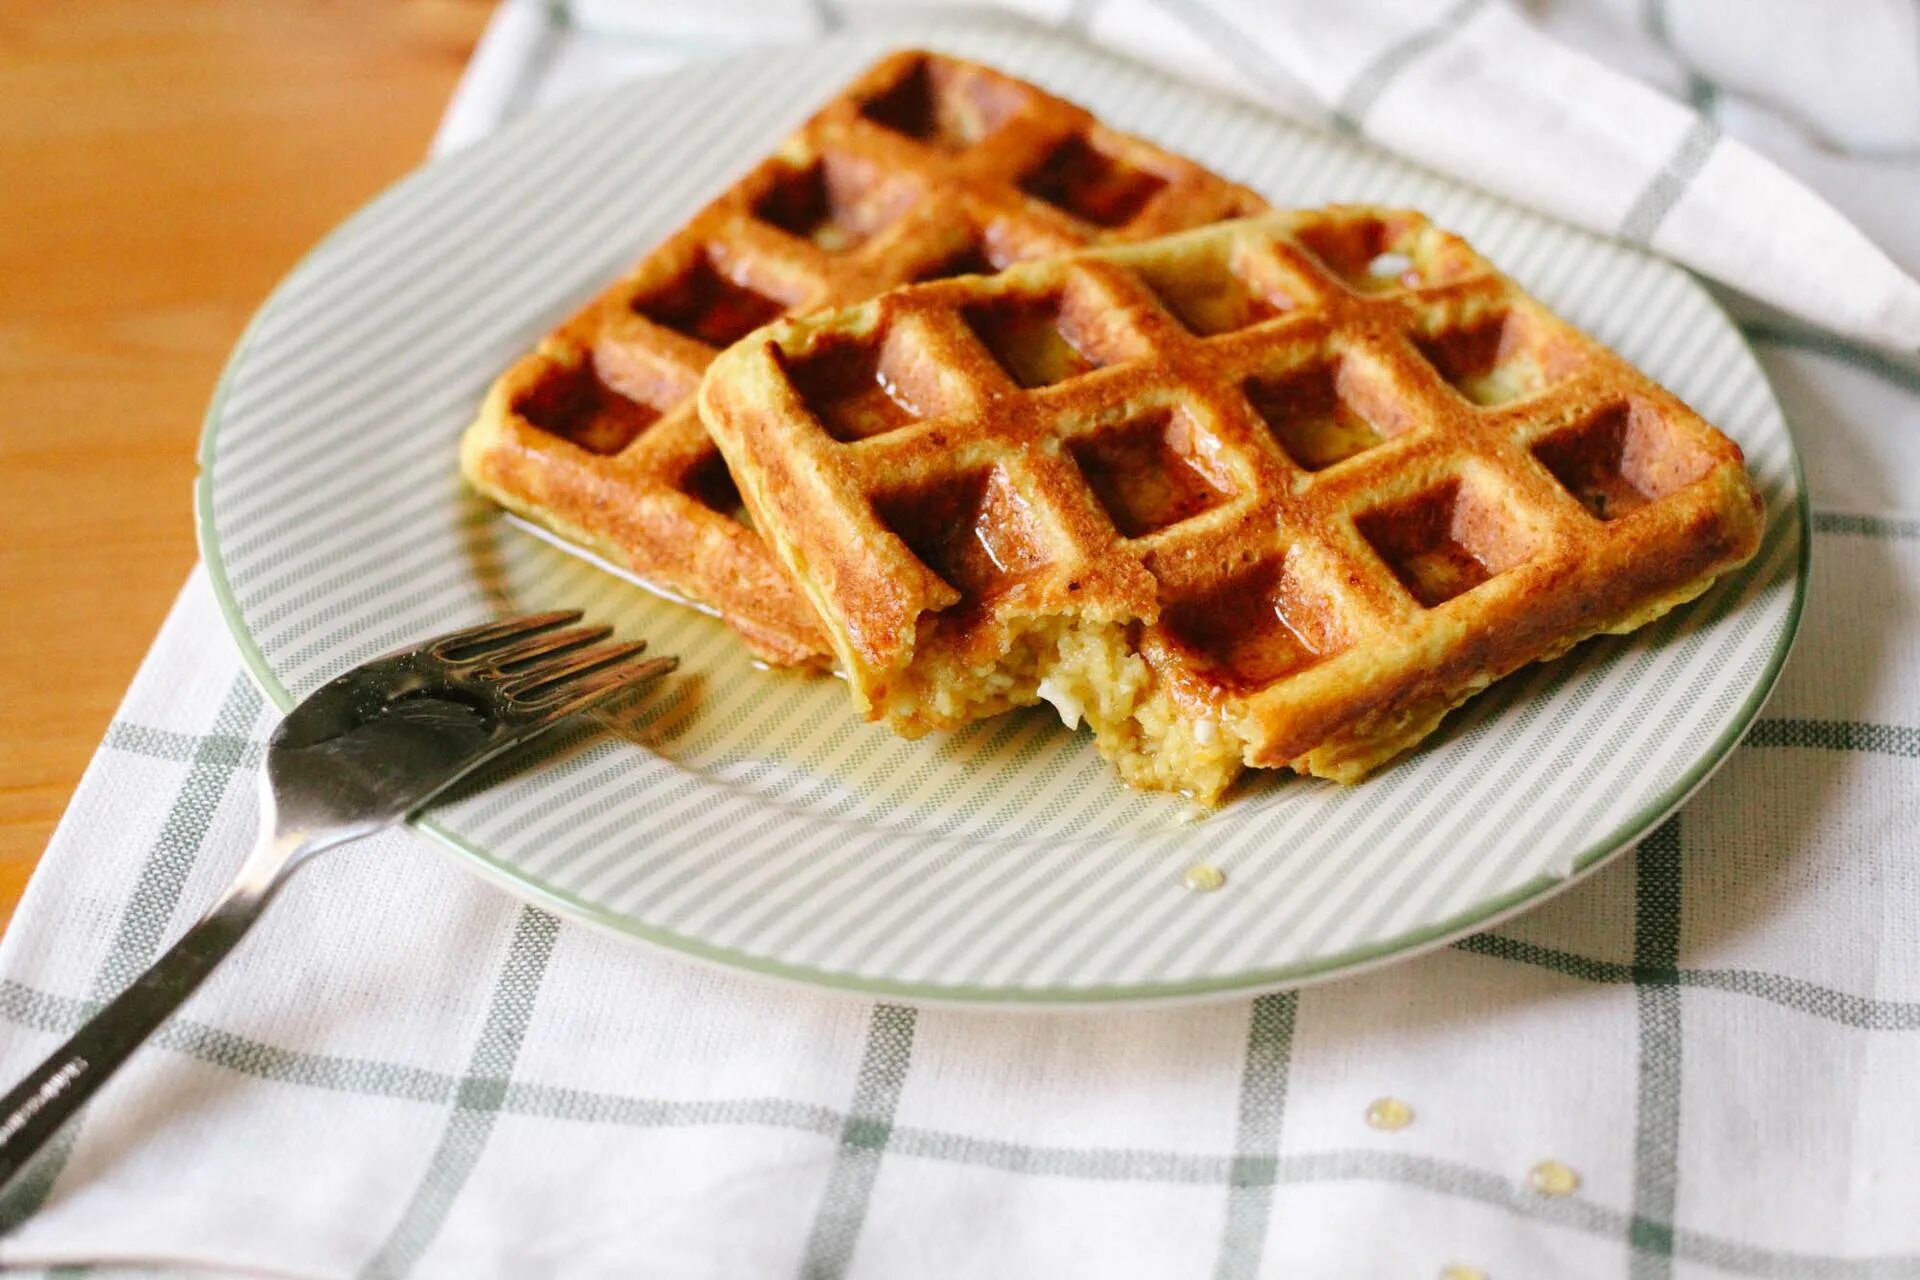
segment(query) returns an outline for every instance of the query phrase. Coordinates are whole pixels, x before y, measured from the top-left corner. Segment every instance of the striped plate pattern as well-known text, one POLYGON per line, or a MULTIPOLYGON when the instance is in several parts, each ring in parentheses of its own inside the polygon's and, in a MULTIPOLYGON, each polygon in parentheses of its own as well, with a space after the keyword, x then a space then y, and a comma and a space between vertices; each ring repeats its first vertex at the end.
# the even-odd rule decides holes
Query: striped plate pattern
POLYGON ((454 442, 494 371, 744 167, 883 48, 873 37, 834 38, 784 54, 775 79, 764 55, 635 83, 527 120, 404 181, 329 237, 281 286, 242 339, 208 416, 199 498, 204 550, 233 627, 261 680, 282 705, 357 661, 497 610, 578 606, 683 657, 682 673, 610 734, 575 734, 532 767, 439 808, 421 825, 482 873, 557 911, 708 959, 820 983, 925 999, 1063 1003, 1186 997, 1298 984, 1429 946, 1550 893, 1641 834, 1705 777, 1757 711, 1791 643, 1804 584, 1807 538, 1799 464, 1776 402, 1737 333, 1690 277, 1637 251, 1576 232, 1349 141, 1304 130, 1061 39, 1019 28, 937 30, 924 39, 1025 76, 1289 204, 1358 199, 1416 205, 1470 238, 1538 295, 1666 382, 1742 444, 1770 510, 1766 539, 1751 568, 1634 638, 1598 641, 1504 683, 1454 716, 1432 746, 1355 790, 1291 777, 1265 777, 1219 814, 1194 823, 1179 801, 1127 792, 1090 746, 1040 710, 911 744, 856 719, 837 680, 760 671, 714 620, 655 598, 531 536, 464 492, 455 475, 454 442), (1226 871, 1226 888, 1203 896, 1180 888, 1181 871, 1202 860, 1226 871))

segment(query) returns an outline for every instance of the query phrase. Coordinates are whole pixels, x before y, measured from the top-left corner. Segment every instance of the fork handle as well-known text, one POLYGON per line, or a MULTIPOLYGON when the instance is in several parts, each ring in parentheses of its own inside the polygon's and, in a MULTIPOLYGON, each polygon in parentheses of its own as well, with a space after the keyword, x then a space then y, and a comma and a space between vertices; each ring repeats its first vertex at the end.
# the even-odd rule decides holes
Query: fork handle
POLYGON ((239 883, 126 989, 97 1012, 76 1033, 0 1101, 0 1187, 11 1181, 52 1136, 84 1105, 134 1051, 187 999, 222 961, 256 921, 279 883, 277 876, 262 883, 239 883))

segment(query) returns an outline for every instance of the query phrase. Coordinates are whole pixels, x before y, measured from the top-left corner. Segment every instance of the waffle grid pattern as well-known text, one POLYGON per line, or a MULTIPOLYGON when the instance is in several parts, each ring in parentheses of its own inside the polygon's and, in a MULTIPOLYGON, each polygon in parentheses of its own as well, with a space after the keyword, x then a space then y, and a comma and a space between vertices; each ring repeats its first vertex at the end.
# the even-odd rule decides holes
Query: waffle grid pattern
POLYGON ((1525 662, 1554 656, 1585 635, 1640 626, 1753 554, 1761 519, 1737 446, 1628 364, 1533 302, 1457 238, 1406 211, 1338 207, 1289 213, 893 293, 860 307, 786 323, 727 354, 707 378, 703 409, 766 527, 805 578, 869 709, 912 731, 973 718, 936 705, 906 674, 939 660, 958 671, 1006 660, 1020 629, 1038 616, 1145 626, 1134 642, 1192 716, 1219 716, 1245 745, 1246 762, 1353 778, 1430 731, 1449 707, 1525 662))
POLYGON ((808 604, 742 515, 737 493, 691 402, 701 374, 718 350, 779 314, 855 302, 905 282, 999 267, 1088 245, 1141 239, 1263 209, 1255 194, 1138 139, 1105 128, 1086 112, 1023 82, 960 59, 909 50, 879 60, 765 160, 498 378, 462 444, 463 471, 480 492, 675 595, 718 611, 765 660, 790 664, 824 656, 828 643, 808 604))

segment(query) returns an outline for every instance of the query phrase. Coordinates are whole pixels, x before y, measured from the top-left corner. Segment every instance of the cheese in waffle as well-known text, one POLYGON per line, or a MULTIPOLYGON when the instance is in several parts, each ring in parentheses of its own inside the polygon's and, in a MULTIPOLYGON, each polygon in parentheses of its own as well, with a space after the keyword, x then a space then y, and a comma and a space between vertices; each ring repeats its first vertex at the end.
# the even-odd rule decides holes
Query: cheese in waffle
POLYGON ((1142 243, 1022 264, 998 274, 905 287, 860 305, 774 324, 733 347, 707 370, 699 403, 757 522, 811 596, 863 711, 911 737, 1045 699, 1090 724, 1100 748, 1130 782, 1215 803, 1244 766, 1279 767, 1351 782, 1429 735, 1449 710, 1520 665, 1557 656, 1588 635, 1632 631, 1694 596, 1756 551, 1762 512, 1736 445, 1632 366, 1531 299, 1459 239, 1410 211, 1341 207, 1260 216, 1142 243))
POLYGON ((782 664, 824 657, 830 643, 804 596, 742 516, 738 495, 691 402, 702 372, 718 350, 784 312, 851 303, 899 284, 997 268, 1083 246, 1138 240, 1260 210, 1259 197, 1145 141, 1109 130, 1078 107, 985 67, 937 54, 911 50, 885 58, 858 78, 765 160, 499 377, 462 441, 461 469, 480 493, 669 592, 717 611, 761 657, 782 664))

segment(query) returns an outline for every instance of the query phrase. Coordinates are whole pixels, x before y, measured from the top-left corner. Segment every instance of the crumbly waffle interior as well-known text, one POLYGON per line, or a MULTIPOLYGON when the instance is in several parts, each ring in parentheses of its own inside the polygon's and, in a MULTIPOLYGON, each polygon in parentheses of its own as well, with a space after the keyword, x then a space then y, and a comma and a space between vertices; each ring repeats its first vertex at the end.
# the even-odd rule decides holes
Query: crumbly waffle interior
POLYGON ((1046 699, 1084 717, 1128 781, 1216 802, 1242 765, 1291 767, 1350 782, 1428 735, 1450 708, 1521 664, 1554 656, 1587 635, 1642 625, 1752 554, 1760 517, 1737 447, 1624 361, 1545 311, 1451 235, 1408 211, 1337 208, 1284 214, 897 292, 862 306, 781 324, 723 357, 704 383, 703 410, 778 547, 805 580, 868 713, 912 735, 1046 699))
MULTIPOLYGON (((1138 139, 1106 129, 1086 111, 986 67, 938 54, 908 50, 880 60, 757 166, 500 378, 462 445, 463 470, 475 487, 497 501, 676 594, 716 608, 761 657, 782 664, 821 659, 829 645, 811 609, 714 473, 725 470, 690 401, 703 369, 718 351, 782 313, 860 301, 897 284, 982 272, 1091 244, 1123 243, 1264 208, 1254 194, 1138 139)), ((848 439, 896 425, 903 410, 878 388, 848 399, 830 428, 848 439)), ((821 378, 861 374, 821 368, 821 378)))

